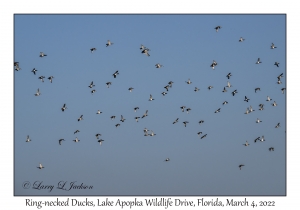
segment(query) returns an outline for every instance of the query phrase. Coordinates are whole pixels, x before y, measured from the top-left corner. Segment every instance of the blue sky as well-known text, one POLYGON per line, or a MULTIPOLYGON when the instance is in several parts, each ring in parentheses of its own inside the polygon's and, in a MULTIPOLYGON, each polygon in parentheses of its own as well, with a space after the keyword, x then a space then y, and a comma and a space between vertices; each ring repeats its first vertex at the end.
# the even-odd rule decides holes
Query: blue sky
POLYGON ((187 195, 286 195, 286 94, 282 94, 281 88, 286 87, 286 16, 282 15, 14 15, 14 61, 18 61, 22 70, 14 72, 14 195, 187 195), (93 191, 64 191, 55 189, 50 194, 47 190, 22 189, 22 182, 40 180, 46 185, 56 185, 60 180, 94 185, 93 191), (150 49, 148 57, 139 50, 141 43, 150 49), (156 137, 144 136, 144 127, 154 131, 156 137), (95 136, 98 132, 105 141, 100 147, 95 136), (226 93, 221 92, 228 81, 233 85, 226 93), (93 80, 96 92, 92 95, 88 86, 93 80), (148 116, 136 122, 134 117, 143 115, 148 109, 148 116), (183 105, 192 109, 188 115, 179 108, 183 105), (247 115, 243 113, 251 104, 255 111, 247 115), (168 92, 164 88, 170 80, 175 82, 168 92), (265 136, 266 142, 253 142, 258 136, 265 136), (277 77, 283 72, 282 84, 277 84, 277 77), (198 138, 199 130, 208 136, 203 139, 198 138), (210 65, 214 59, 218 64, 213 71, 210 65), (65 102, 68 108, 64 113, 60 110, 65 102), (265 105, 263 111, 258 111, 260 102, 265 105), (105 47, 107 40, 113 42, 113 46, 105 47), (57 143, 60 137, 65 139, 61 146, 57 143), (40 162, 46 167, 42 170, 37 169, 40 162), (43 83, 37 78, 42 75, 46 77, 43 83), (48 55, 40 59, 39 52, 43 52, 48 55), (111 75, 117 70, 119 74, 116 79, 111 75), (34 96, 38 87, 42 95, 34 96), (162 68, 155 68, 156 63, 163 64, 162 68), (38 70, 35 76, 31 71, 34 67, 38 70), (218 25, 222 27, 217 33, 214 29, 218 25), (92 47, 98 48, 94 53, 89 52, 92 47), (48 80, 48 76, 54 76, 53 83, 48 80), (271 43, 275 43, 276 49, 270 49, 271 43), (231 92, 236 89, 238 93, 232 97, 231 92), (262 91, 254 92, 255 87, 260 87, 262 91), (127 119, 120 123, 121 114, 127 119), (275 147, 275 152, 268 151, 269 147, 275 147), (246 38, 244 42, 238 42, 240 37, 246 38), (261 57, 262 64, 254 64, 261 57), (229 72, 233 75, 229 80, 226 76, 229 72), (113 82, 108 89, 105 82, 113 82), (84 121, 76 121, 83 114, 84 121), (25 142, 28 134, 32 142, 25 142), (150 93, 155 100, 148 101, 150 93), (184 83, 190 78, 192 85, 184 83), (272 98, 271 102, 266 101, 268 95, 272 98), (274 65, 275 61, 280 63, 279 68, 274 65), (277 104, 276 108, 271 105, 274 100, 277 104), (114 121, 109 118, 113 115, 117 116, 114 121), (135 88, 132 92, 127 91, 129 87, 135 88), (193 91, 195 87, 201 88, 198 92, 193 91), (171 124, 178 117, 180 122, 171 124), (182 121, 189 121, 185 128, 182 121), (245 96, 250 98, 249 102, 244 101, 245 96), (213 112, 221 107, 221 113, 213 112), (258 117, 262 123, 254 123, 258 117), (274 129, 278 122, 282 127, 274 129), (78 136, 79 143, 72 142, 78 136), (243 146, 247 140, 251 146, 243 146), (167 92, 167 96, 161 96, 163 91, 167 92), (97 115, 97 110, 101 110, 103 114, 97 115), (210 90, 206 89, 209 85, 214 87, 210 90), (199 126, 199 120, 206 122, 199 126), (237 167, 244 163, 242 170, 237 167), (81 132, 73 134, 77 128, 81 132), (134 112, 136 105, 140 110, 134 112), (226 100, 229 104, 221 105, 226 100), (121 126, 116 128, 118 122, 121 126))

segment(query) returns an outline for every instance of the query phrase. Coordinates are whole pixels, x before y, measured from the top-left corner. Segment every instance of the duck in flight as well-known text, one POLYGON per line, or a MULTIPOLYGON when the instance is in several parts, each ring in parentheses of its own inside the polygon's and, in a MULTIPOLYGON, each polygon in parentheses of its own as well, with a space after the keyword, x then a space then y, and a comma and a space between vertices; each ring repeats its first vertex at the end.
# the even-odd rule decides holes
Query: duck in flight
POLYGON ((109 39, 106 44, 106 47, 113 45, 115 43, 112 43, 109 39))
POLYGON ((42 52, 41 51, 39 57, 41 57, 48 56, 42 52))
POLYGON ((105 140, 102 139, 98 140, 98 141, 101 147, 103 141, 105 140))
POLYGON ((63 104, 63 107, 61 109, 63 112, 67 109, 66 104, 63 104))
POLYGON ((48 80, 52 83, 52 79, 55 77, 51 76, 47 78, 49 79, 48 80))
POLYGON ((178 118, 172 123, 174 124, 178 122, 179 118, 178 118))
POLYGON ((28 137, 30 136, 28 134, 27 137, 26 142, 30 142, 32 140, 28 137))
POLYGON ((240 171, 244 165, 242 164, 240 164, 239 167, 240 171))
POLYGON ((45 168, 44 165, 43 167, 41 163, 38 164, 40 165, 36 168, 42 169, 45 168))
POLYGON ((37 96, 40 96, 41 94, 39 88, 38 88, 36 93, 33 95, 37 96))
POLYGON ((93 80, 88 87, 91 88, 95 86, 93 83, 93 80))
POLYGON ((61 145, 63 140, 64 141, 66 140, 63 139, 59 139, 58 142, 59 140, 59 145, 61 145))
POLYGON ((155 100, 154 99, 150 93, 150 96, 149 101, 155 100))
POLYGON ((113 76, 115 79, 117 75, 119 75, 118 69, 117 72, 116 70, 114 74, 113 72, 113 76))
POLYGON ((123 122, 126 120, 123 116, 122 114, 121 117, 120 121, 123 122))
POLYGON ((33 68, 31 72, 35 73, 33 74, 36 75, 36 71, 39 71, 37 69, 33 68))
POLYGON ((80 141, 76 136, 75 140, 72 140, 76 143, 78 143, 80 141))
POLYGON ((78 122, 82 120, 83 120, 83 115, 82 115, 78 118, 78 122))
POLYGON ((97 50, 95 49, 97 48, 92 48, 90 49, 91 53, 92 53, 97 50))
POLYGON ((217 26, 214 28, 216 31, 217 33, 220 28, 221 30, 221 26, 217 26))
POLYGON ((257 64, 263 63, 259 60, 261 59, 259 57, 256 63, 257 64))

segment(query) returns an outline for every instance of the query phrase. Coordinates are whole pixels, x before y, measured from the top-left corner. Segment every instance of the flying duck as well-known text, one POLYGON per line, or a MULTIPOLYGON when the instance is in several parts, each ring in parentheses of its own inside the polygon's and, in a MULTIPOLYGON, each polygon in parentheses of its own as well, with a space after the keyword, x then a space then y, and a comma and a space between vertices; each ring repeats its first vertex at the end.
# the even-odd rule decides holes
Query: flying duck
POLYGON ((187 113, 188 114, 191 109, 192 108, 188 108, 186 109, 187 113))
POLYGON ((256 63, 257 64, 263 63, 259 60, 261 59, 259 57, 256 63))
POLYGON ((44 168, 45 167, 41 165, 43 164, 39 163, 39 167, 36 167, 40 169, 44 168))
POLYGON ((40 79, 43 83, 44 81, 45 76, 41 76, 37 78, 40 79))
POLYGON ((102 113, 99 109, 96 114, 101 114, 102 113))
POLYGON ((195 87, 194 91, 196 92, 200 90, 199 88, 195 87))
POLYGON ((42 52, 41 51, 39 57, 41 57, 48 56, 42 52))
POLYGON ((242 164, 240 164, 239 167, 240 171, 244 165, 242 164))
POLYGON ((199 135, 197 136, 199 136, 203 133, 201 132, 196 133, 199 135))
POLYGON ((199 123, 200 125, 204 123, 204 120, 200 120, 199 123))
POLYGON ((33 68, 31 72, 35 73, 33 74, 36 75, 36 71, 39 71, 37 69, 33 68))
POLYGON ((265 101, 271 101, 272 99, 268 96, 267 95, 267 100, 265 101))
POLYGON ((282 93, 284 94, 284 91, 287 89, 285 88, 281 88, 282 93))
POLYGON ((277 104, 275 100, 272 104, 272 106, 277 106, 277 104))
POLYGON ((98 141, 101 147, 103 141, 105 140, 102 139, 98 140, 98 141))
POLYGON ((91 91, 92 96, 95 91, 96 93, 96 90, 94 89, 92 90, 91 91))
POLYGON ((135 107, 134 110, 135 113, 139 108, 140 107, 135 107))
POLYGON ((215 66, 217 66, 217 62, 214 60, 213 59, 213 63, 209 66, 214 70, 215 66))
POLYGON ((282 84, 281 80, 278 78, 277 84, 282 84))
POLYGON ((168 158, 165 159, 166 162, 171 160, 168 158))
POLYGON ((237 92, 238 94, 237 90, 234 90, 232 93, 233 97, 237 92))
POLYGON ((164 66, 158 63, 156 64, 155 65, 156 68, 160 68, 164 66))
POLYGON ((229 79, 230 79, 230 78, 232 75, 233 74, 229 73, 225 76, 229 79))
POLYGON ((282 73, 277 77, 278 79, 279 80, 283 77, 283 73, 282 73))
POLYGON ((190 123, 188 121, 184 121, 183 123, 186 128, 187 123, 190 123))
POLYGON ((146 47, 141 44, 140 50, 144 50, 145 48, 146 47))
POLYGON ((143 118, 147 116, 148 116, 148 110, 146 110, 142 117, 143 118))
POLYGON ((214 87, 212 86, 208 86, 208 90, 212 89, 214 87))
POLYGON ((225 101, 221 104, 223 105, 228 104, 228 103, 229 102, 225 101))
POLYGON ((202 136, 201 139, 205 138, 207 135, 208 134, 206 134, 202 136))
POLYGON ((223 92, 227 92, 226 87, 224 87, 222 91, 223 92))
POLYGON ((152 136, 157 135, 151 130, 151 134, 148 135, 152 136))
POLYGON ((245 97, 244 101, 248 102, 250 99, 245 96, 245 97))
POLYGON ((167 92, 168 90, 170 87, 171 86, 167 85, 164 87, 166 90, 167 92))
POLYGON ((262 142, 265 141, 264 136, 262 136, 263 137, 259 140, 262 142))
POLYGON ((61 145, 62 141, 66 141, 63 139, 59 139, 58 142, 59 140, 59 145, 61 145))
POLYGON ((275 64, 278 68, 280 63, 279 62, 275 62, 274 66, 275 64))
POLYGON ((154 99, 150 93, 150 96, 149 101, 155 100, 154 99))
POLYGON ((165 92, 160 93, 164 96, 168 93, 165 92))
POLYGON ((95 49, 97 48, 92 48, 90 49, 91 53, 92 53, 97 50, 95 49))
POLYGON ((233 87, 232 86, 228 80, 227 85, 226 87, 231 88, 229 87, 233 87))
POLYGON ((19 67, 15 67, 15 70, 18 71, 22 69, 18 66, 19 67))
POLYGON ((52 84, 52 79, 55 77, 51 76, 49 78, 48 76, 48 81, 49 79, 52 84))
POLYGON ((256 88, 255 89, 255 93, 259 90, 260 92, 260 88, 258 87, 256 88))
POLYGON ((19 62, 14 62, 14 67, 19 67, 19 62))
POLYGON ((249 108, 247 106, 246 112, 243 114, 249 114, 250 112, 249 108))
POLYGON ((245 145, 244 143, 243 145, 245 146, 249 146, 250 144, 246 141, 245 145))
POLYGON ((110 116, 111 120, 115 119, 116 116, 111 116, 111 118, 110 116))
POLYGON ((111 82, 107 82, 106 84, 108 89, 109 87, 112 83, 111 82))
POLYGON ((169 81, 168 83, 170 88, 171 88, 173 83, 175 83, 173 81, 169 81))
POLYGON ((27 137, 26 142, 30 142, 32 140, 28 137, 30 136, 28 134, 27 137))
POLYGON ((92 88, 92 87, 96 86, 93 84, 93 80, 88 87, 92 88))
POLYGON ((180 107, 182 111, 183 112, 185 111, 183 110, 187 107, 186 106, 182 106, 180 107))
POLYGON ((262 110, 264 110, 264 104, 259 104, 260 108, 259 107, 260 112, 262 110))
POLYGON ((220 112, 220 109, 222 108, 217 109, 214 113, 216 113, 220 112))
POLYGON ((274 44, 273 42, 271 45, 271 49, 273 49, 277 48, 274 44))
POLYGON ((254 140, 255 144, 257 141, 260 141, 260 137, 258 137, 254 140))
POLYGON ((274 147, 270 147, 269 150, 270 151, 274 151, 274 147))
POLYGON ((81 131, 77 130, 73 133, 75 134, 81 131))
POLYGON ((214 28, 216 31, 217 33, 220 28, 221 30, 221 26, 217 26, 214 28))
POLYGON ((98 140, 100 135, 101 137, 101 135, 102 134, 98 133, 95 135, 98 140))
POLYGON ((113 45, 113 43, 109 40, 108 39, 106 46, 107 47, 113 45))
POLYGON ((178 122, 179 118, 178 118, 172 123, 174 124, 178 122))
POLYGON ((82 115, 78 118, 78 122, 82 120, 83 120, 83 115, 82 115))
POLYGON ((141 117, 135 117, 136 122, 138 122, 138 119, 141 117))
POLYGON ((148 52, 151 50, 147 48, 141 51, 143 52, 140 53, 147 55, 149 58, 150 54, 148 52))
POLYGON ((255 109, 254 111, 251 105, 250 104, 249 111, 251 112, 255 111, 255 109))
POLYGON ((119 121, 124 122, 126 120, 121 114, 121 120, 119 121))
POLYGON ((39 88, 38 88, 36 93, 33 95, 37 96, 40 96, 41 94, 39 90, 39 88))
POLYGON ((192 83, 189 78, 188 81, 184 81, 188 84, 191 84, 192 83))
POLYGON ((278 124, 274 127, 276 128, 279 128, 280 127, 280 123, 276 123, 278 124))
POLYGON ((63 112, 67 109, 66 105, 65 103, 61 109, 63 112))
POLYGON ((121 125, 119 123, 115 125, 117 129, 117 127, 121 125))
POLYGON ((131 93, 134 88, 131 87, 128 89, 131 93))
POLYGON ((75 140, 72 140, 76 143, 78 143, 80 141, 76 136, 75 140))
POLYGON ((259 118, 257 118, 256 123, 259 123, 263 121, 259 120, 259 118))
POLYGON ((245 39, 241 37, 240 36, 239 42, 243 42, 245 39))
POLYGON ((119 75, 118 69, 117 72, 116 70, 114 74, 113 72, 113 76, 115 79, 117 75, 119 75))

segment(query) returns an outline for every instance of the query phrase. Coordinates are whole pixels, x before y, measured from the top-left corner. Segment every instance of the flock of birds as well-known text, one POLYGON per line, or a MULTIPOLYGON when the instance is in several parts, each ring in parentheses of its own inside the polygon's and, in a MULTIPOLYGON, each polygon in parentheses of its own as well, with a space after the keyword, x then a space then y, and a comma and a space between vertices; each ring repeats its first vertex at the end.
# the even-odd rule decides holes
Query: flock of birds
MULTIPOLYGON (((174 82, 170 80, 167 85, 163 87, 166 90, 161 93, 163 96, 167 95, 169 90, 172 86, 174 82)), ((150 56, 149 51, 151 50, 143 45, 141 45, 140 49, 142 54, 144 54, 149 57, 150 56)), ((144 127, 144 136, 150 136, 152 137, 156 135, 153 130, 150 130, 144 127)), ((95 85, 92 80, 88 86, 91 90, 91 94, 96 93, 95 85)), ((140 118, 144 118, 148 116, 148 111, 147 109, 141 117, 139 116, 133 117, 137 123, 140 118)), ((98 133, 95 136, 97 141, 101 146, 104 140, 100 138, 102 134, 98 133)), ((179 107, 183 113, 186 111, 188 113, 192 110, 190 107, 183 106, 179 107)), ((246 112, 243 114, 249 114, 255 111, 250 104, 250 106, 246 108, 246 112)), ((228 85, 223 88, 222 92, 227 92, 232 86, 230 82, 228 81, 227 84, 228 85)), ((264 136, 260 136, 253 140, 255 144, 257 141, 264 142, 265 140, 264 136)), ((207 133, 203 134, 200 130, 197 134, 200 139, 207 137, 207 133)), ((210 66, 214 71, 218 64, 215 60, 213 60, 210 66)), ((14 66, 16 71, 21 70, 19 62, 14 62, 14 66)), ((283 76, 282 72, 277 78, 277 84, 282 84, 281 79, 283 76)), ((61 108, 61 111, 64 112, 68 109, 65 102, 61 108)), ((37 96, 42 96, 39 87, 34 95, 37 96)), ((119 71, 117 70, 112 74, 113 78, 117 78, 119 71)), ((121 114, 119 122, 124 123, 126 119, 121 114)), ((48 55, 40 51, 39 57, 43 58, 48 55)), ((164 67, 161 63, 155 64, 155 68, 160 68, 164 67)), ((259 111, 264 110, 264 104, 260 103, 259 106, 259 111)), ((106 47, 112 46, 113 44, 109 39, 106 44, 106 47)), ((185 84, 191 85, 193 83, 189 77, 185 84)), ((238 93, 237 88, 230 93, 234 96, 238 93)), ((248 103, 251 99, 245 95, 244 101, 248 103)), ((189 121, 182 121, 184 127, 187 127, 189 121)), ((226 76, 229 81, 232 75, 230 71, 226 76)), ((58 140, 59 145, 62 145, 62 142, 66 140, 62 138, 58 140)), ((83 121, 83 115, 79 115, 78 122, 83 121)), ((277 48, 273 42, 270 47, 272 50, 277 48)), ((48 80, 52 83, 54 77, 49 75, 48 80)), ((259 57, 255 63, 256 64, 261 64, 262 62, 259 57)), ((35 76, 38 70, 33 68, 31 72, 32 72, 35 76)), ((44 82, 45 76, 40 76, 37 78, 44 82)), ((155 100, 151 93, 148 100, 151 101, 155 100)), ((270 102, 273 101, 268 95, 265 101, 270 102)), ((92 47, 89 52, 94 53, 97 49, 92 47)), ((179 118, 176 118, 173 122, 174 125, 179 122, 179 118)), ((221 25, 214 28, 217 32, 221 29, 221 25)), ((247 40, 240 36, 239 43, 247 40)), ((261 91, 260 87, 256 87, 253 92, 261 91)), ((42 169, 45 167, 40 163, 37 168, 42 169)), ((270 104, 275 107, 277 104, 275 100, 270 104)), ((31 142, 29 135, 27 135, 26 142, 31 142)), ((107 88, 109 88, 112 82, 106 82, 107 88)), ((135 89, 132 86, 127 89, 131 92, 135 89)), ((76 137, 73 141, 77 143, 81 141, 76 137)), ((243 145, 247 147, 251 145, 246 141, 243 145)), ((277 67, 279 67, 280 62, 276 62, 273 64, 277 67)), ((241 164, 238 166, 240 170, 246 165, 241 164)), ((194 91, 196 92, 200 91, 199 87, 195 87, 194 91)), ((219 108, 213 113, 217 113, 221 112, 221 108, 219 108)), ((199 125, 203 125, 204 121, 202 119, 199 121, 199 125)), ((286 88, 282 87, 281 90, 284 95, 286 88)), ((258 117, 255 123, 260 123, 262 122, 258 117)), ((279 121, 275 127, 276 128, 280 128, 280 123, 279 121)), ((113 120, 117 117, 113 114, 110 118, 113 120)), ((208 90, 215 88, 212 86, 207 86, 208 90)), ((134 107, 134 112, 138 111, 139 107, 134 107)), ((268 151, 274 151, 274 147, 270 147, 268 151)), ((117 128, 122 124, 118 123, 114 125, 117 128)), ((96 114, 100 115, 102 113, 99 109, 96 114)), ((229 104, 225 100, 222 104, 223 105, 229 104)), ((163 161, 170 161, 170 158, 167 158, 163 161)), ((75 134, 81 131, 77 130, 73 133, 75 134)))

